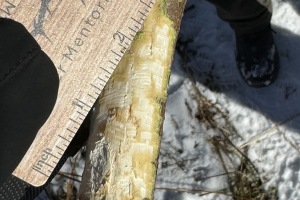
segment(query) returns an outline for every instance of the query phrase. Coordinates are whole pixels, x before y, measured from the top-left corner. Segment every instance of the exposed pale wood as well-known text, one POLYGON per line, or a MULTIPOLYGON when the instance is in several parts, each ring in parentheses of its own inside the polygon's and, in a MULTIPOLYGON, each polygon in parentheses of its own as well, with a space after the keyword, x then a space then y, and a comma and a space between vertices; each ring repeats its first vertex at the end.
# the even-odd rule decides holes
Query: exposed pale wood
POLYGON ((50 174, 63 153, 91 107, 94 103, 124 52, 131 42, 136 33, 140 28, 144 18, 152 6, 154 1, 148 0, 135 1, 121 0, 91 0, 87 1, 73 0, 0 0, 0 16, 3 17, 13 18, 17 21, 22 22, 37 40, 43 49, 53 61, 59 73, 60 79, 60 84, 57 102, 54 109, 49 118, 42 128, 41 128, 29 150, 13 174, 36 187, 44 184, 50 174))
POLYGON ((185 3, 185 1, 171 0, 157 0, 155 5, 145 22, 142 30, 137 36, 130 49, 122 59, 112 77, 101 94, 96 106, 93 117, 91 134, 88 143, 87 150, 88 154, 80 192, 80 199, 107 200, 123 200, 131 199, 144 200, 153 199, 157 165, 164 114, 164 108, 167 96, 167 87, 176 39, 185 3))

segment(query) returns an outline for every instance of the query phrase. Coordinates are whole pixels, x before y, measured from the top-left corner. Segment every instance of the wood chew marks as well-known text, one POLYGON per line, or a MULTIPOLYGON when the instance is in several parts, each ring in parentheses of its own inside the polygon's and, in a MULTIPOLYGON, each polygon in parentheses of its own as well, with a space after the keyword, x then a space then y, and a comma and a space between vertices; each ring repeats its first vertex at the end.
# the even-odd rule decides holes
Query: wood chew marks
POLYGON ((83 176, 80 194, 80 199, 107 200, 127 200, 131 199, 142 200, 153 199, 158 158, 161 137, 162 125, 164 117, 164 107, 167 96, 167 88, 178 29, 183 12, 185 1, 169 0, 157 0, 151 12, 144 23, 143 28, 137 35, 130 49, 122 59, 112 77, 104 89, 97 104, 93 118, 91 135, 88 142, 88 158, 83 176))

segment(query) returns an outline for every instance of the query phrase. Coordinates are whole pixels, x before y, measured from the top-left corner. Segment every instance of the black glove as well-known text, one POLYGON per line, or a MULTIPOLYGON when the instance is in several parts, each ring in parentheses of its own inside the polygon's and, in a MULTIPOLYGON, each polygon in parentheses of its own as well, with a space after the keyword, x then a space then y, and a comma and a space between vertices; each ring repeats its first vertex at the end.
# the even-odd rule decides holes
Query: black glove
POLYGON ((40 47, 24 26, 10 19, 2 18, 0 21, 0 139, 0 184, 3 183, 16 167, 29 147, 40 127, 44 124, 51 112, 56 101, 59 84, 59 78, 55 66, 46 54, 42 51, 40 47))
POLYGON ((29 200, 33 199, 42 191, 55 175, 69 156, 73 156, 84 144, 88 137, 89 119, 90 114, 85 120, 45 185, 36 188, 13 176, 12 173, 27 151, 34 139, 38 131, 48 118, 55 104, 59 85, 59 78, 55 67, 51 60, 41 49, 39 45, 23 25, 10 19, 4 18, 0 18, 0 200, 29 200))

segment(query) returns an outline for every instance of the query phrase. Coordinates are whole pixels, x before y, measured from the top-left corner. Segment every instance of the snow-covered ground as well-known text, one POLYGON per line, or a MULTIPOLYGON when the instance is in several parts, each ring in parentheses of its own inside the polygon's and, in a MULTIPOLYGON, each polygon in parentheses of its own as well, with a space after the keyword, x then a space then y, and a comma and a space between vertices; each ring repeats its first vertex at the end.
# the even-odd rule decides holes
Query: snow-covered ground
MULTIPOLYGON (((204 0, 189 0, 183 20, 171 76, 162 144, 161 146, 160 159, 155 195, 156 200, 233 199, 232 194, 228 189, 227 177, 217 149, 221 149, 222 157, 226 159, 227 150, 237 148, 244 152, 250 160, 247 164, 253 163, 256 170, 251 175, 258 174, 264 190, 273 191, 277 188, 277 195, 269 195, 274 198, 295 200, 300 199, 300 68, 300 2, 296 0, 273 0, 273 17, 272 21, 276 43, 279 51, 281 62, 281 71, 278 79, 271 87, 257 89, 248 87, 239 76, 235 62, 235 44, 233 32, 228 25, 219 19, 213 6, 204 0), (228 141, 224 143, 224 136, 222 132, 226 133, 234 145, 230 146, 228 141), (198 91, 203 95, 200 101, 198 91), (201 111, 205 116, 201 117, 201 111), (218 126, 214 126, 217 121, 218 126)), ((238 158, 234 164, 227 160, 223 161, 231 171, 235 172, 242 162, 238 158)))
MULTIPOLYGON (((185 15, 183 19, 171 75, 160 155, 158 174, 156 185, 155 200, 195 200, 234 199, 228 185, 228 172, 238 186, 243 184, 238 180, 236 174, 243 174, 254 180, 257 175, 261 183, 249 183, 245 186, 252 189, 258 186, 269 192, 269 199, 296 200, 300 199, 300 61, 300 2, 296 0, 273 0, 273 17, 272 21, 276 43, 279 51, 281 63, 281 69, 278 80, 272 85, 266 88, 251 88, 246 85, 239 75, 235 62, 235 44, 233 32, 228 25, 218 18, 215 8, 205 0, 188 0, 185 15)), ((61 185, 62 179, 56 176, 51 186, 63 195, 66 185, 61 185)), ((76 174, 81 174, 83 167, 82 161, 79 168, 74 169, 76 174)), ((61 171, 70 171, 71 165, 67 163, 61 171)), ((44 192, 39 199, 48 199, 44 192)))

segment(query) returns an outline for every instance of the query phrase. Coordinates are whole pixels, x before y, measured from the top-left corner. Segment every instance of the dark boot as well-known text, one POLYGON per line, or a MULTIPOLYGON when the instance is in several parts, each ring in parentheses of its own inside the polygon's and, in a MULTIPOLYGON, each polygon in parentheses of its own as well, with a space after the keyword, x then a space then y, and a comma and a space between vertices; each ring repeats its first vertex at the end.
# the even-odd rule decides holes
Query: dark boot
POLYGON ((272 31, 269 25, 266 28, 256 33, 238 35, 240 34, 236 33, 237 61, 237 66, 240 73, 242 77, 246 82, 249 86, 258 87, 264 87, 269 85, 274 82, 278 75, 279 69, 279 58, 277 49, 274 43, 272 31))

